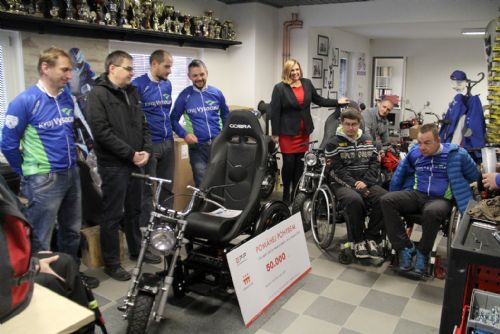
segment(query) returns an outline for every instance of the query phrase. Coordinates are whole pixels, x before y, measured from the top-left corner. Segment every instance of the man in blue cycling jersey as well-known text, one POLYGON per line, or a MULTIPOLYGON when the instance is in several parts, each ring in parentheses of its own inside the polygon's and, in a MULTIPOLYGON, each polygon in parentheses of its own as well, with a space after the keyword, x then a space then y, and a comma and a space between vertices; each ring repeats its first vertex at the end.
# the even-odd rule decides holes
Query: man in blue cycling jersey
POLYGON ((58 250, 71 255, 79 264, 78 253, 80 241, 81 215, 81 193, 79 173, 76 164, 76 152, 73 129, 74 113, 74 103, 67 84, 72 76, 72 64, 70 55, 63 50, 52 47, 41 52, 38 63, 40 78, 37 84, 30 87, 15 98, 10 104, 7 111, 1 147, 4 155, 13 169, 22 176, 22 191, 29 201, 27 214, 40 243, 35 251, 50 250, 52 232, 57 220, 58 226, 58 250))
MULTIPOLYGON (((170 117, 170 113, 172 104, 172 84, 168 78, 171 73, 173 58, 169 52, 162 50, 155 50, 150 57, 150 70, 146 73, 133 80, 132 83, 137 89, 140 99, 142 108, 149 126, 152 141, 153 149, 151 157, 145 167, 145 173, 151 176, 156 176, 160 178, 172 180, 172 184, 166 185, 161 194, 161 202, 167 199, 166 207, 172 207, 173 201, 172 195, 175 161, 173 135, 170 117)), ((141 213, 141 226, 146 226, 149 220, 150 213, 152 210, 152 192, 151 187, 145 185, 143 193, 141 213)))
POLYGON ((176 101, 171 116, 173 129, 179 137, 184 138, 185 142, 189 145, 189 155, 195 183, 197 187, 201 184, 207 168, 210 154, 210 146, 225 124, 229 111, 225 98, 221 91, 213 86, 207 85, 208 72, 204 63, 200 60, 193 60, 188 66, 188 75, 193 85, 186 88, 181 92, 176 101), (180 117, 184 115, 186 126, 182 127, 179 123, 180 117))

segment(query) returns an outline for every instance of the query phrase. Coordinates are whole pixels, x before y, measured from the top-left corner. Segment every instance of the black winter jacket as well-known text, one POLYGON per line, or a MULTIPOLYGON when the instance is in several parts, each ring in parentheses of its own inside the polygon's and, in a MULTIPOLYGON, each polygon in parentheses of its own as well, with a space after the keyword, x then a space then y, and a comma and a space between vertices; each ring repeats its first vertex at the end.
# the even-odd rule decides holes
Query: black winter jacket
POLYGON ((326 144, 325 151, 325 156, 331 168, 337 178, 341 181, 333 179, 331 181, 335 184, 345 185, 354 188, 357 181, 362 181, 369 187, 377 184, 380 171, 380 164, 378 160, 378 153, 374 146, 370 137, 359 130, 361 134, 354 140, 345 135, 340 125, 336 134, 329 143, 326 144))
POLYGON ((89 94, 87 104, 87 108, 88 122, 94 137, 95 150, 99 165, 111 167, 112 166, 121 166, 125 164, 133 164, 133 159, 135 152, 141 151, 145 151, 151 154, 152 150, 152 145, 148 125, 141 107, 139 97, 136 88, 132 85, 128 85, 122 90, 115 87, 107 77, 107 73, 103 73, 96 81, 96 85, 89 94), (124 91, 126 92, 129 102, 125 97, 124 91))

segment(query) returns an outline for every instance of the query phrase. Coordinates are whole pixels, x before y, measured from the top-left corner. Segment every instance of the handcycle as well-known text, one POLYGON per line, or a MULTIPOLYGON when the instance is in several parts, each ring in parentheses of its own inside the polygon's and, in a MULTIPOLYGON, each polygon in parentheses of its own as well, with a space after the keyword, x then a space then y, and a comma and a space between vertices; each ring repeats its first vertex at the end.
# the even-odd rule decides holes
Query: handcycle
POLYGON ((232 281, 226 256, 231 250, 290 216, 289 208, 282 201, 272 201, 261 204, 260 185, 265 173, 267 153, 267 143, 256 117, 247 111, 233 111, 228 118, 226 126, 213 143, 211 149, 211 157, 206 174, 199 189, 190 187, 193 192, 190 202, 182 212, 164 208, 158 202, 163 183, 169 181, 147 176, 138 176, 151 181, 156 189, 154 206, 148 226, 143 238, 137 264, 133 271, 131 285, 122 308, 129 323, 127 333, 145 333, 151 320, 158 322, 165 318, 167 296, 171 289, 174 297, 180 298, 189 292, 201 294, 211 294, 232 293, 232 281), (151 274, 142 271, 144 253, 148 249, 164 257, 164 270, 151 274), (185 249, 186 255, 181 258, 181 249, 185 249))

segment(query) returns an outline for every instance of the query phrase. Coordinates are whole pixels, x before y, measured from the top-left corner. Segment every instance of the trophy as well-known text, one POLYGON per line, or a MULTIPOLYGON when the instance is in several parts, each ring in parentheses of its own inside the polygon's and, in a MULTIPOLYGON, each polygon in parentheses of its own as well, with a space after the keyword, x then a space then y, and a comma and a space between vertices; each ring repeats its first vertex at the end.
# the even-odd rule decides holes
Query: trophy
POLYGON ((128 12, 127 10, 129 6, 126 0, 121 0, 120 3, 120 15, 119 26, 125 28, 132 28, 127 19, 128 12))
POLYGON ((87 0, 80 0, 80 4, 77 6, 78 10, 77 13, 78 17, 78 21, 83 22, 91 22, 90 9, 87 3, 87 0))
POLYGON ((194 30, 194 35, 197 36, 201 36, 203 35, 202 28, 203 21, 202 20, 200 17, 195 17, 193 18, 194 30))
POLYGON ((33 3, 33 11, 32 15, 39 17, 43 17, 44 16, 41 8, 41 4, 43 4, 43 2, 39 0, 34 0, 33 3))
POLYGON ((131 4, 132 12, 132 18, 130 22, 133 28, 137 29, 141 29, 141 23, 144 17, 139 0, 132 0, 131 4))
POLYGON ((72 0, 65 0, 66 9, 65 7, 66 16, 65 19, 68 20, 75 20, 75 8, 73 7, 72 0))
POLYGON ((226 20, 222 25, 221 28, 221 39, 227 40, 228 38, 228 25, 226 20))
MULTIPOLYGON (((8 12, 19 14, 23 13, 25 10, 24 4, 23 4, 21 0, 9 0, 7 1, 8 7, 8 12)), ((2 3, 3 5, 3 2, 2 3)))
POLYGON ((231 40, 235 40, 236 34, 234 30, 234 25, 232 21, 231 20, 227 20, 229 21, 226 21, 228 26, 228 39, 231 40))
MULTIPOLYGON (((60 9, 58 5, 58 1, 56 0, 52 0, 51 2, 52 6, 49 10, 49 11, 51 18, 57 18, 59 17, 59 13, 60 9)), ((18 0, 14 0, 16 1, 18 0)))
POLYGON ((191 19, 190 15, 186 15, 185 14, 184 19, 183 31, 185 35, 189 36, 193 35, 191 33, 191 19))
POLYGON ((172 32, 172 16, 174 13, 174 7, 172 6, 165 6, 163 9, 163 16, 165 16, 165 18, 163 21, 163 31, 170 33, 172 32))
POLYGON ((173 33, 178 34, 182 33, 181 32, 181 24, 179 20, 180 16, 180 11, 174 11, 173 31, 173 33))
POLYGON ((202 19, 202 36, 204 37, 208 37, 209 35, 209 26, 210 18, 207 16, 203 16, 202 19))
POLYGON ((162 0, 158 0, 153 2, 153 30, 158 31, 163 31, 163 25, 160 24, 160 20, 163 12, 164 10, 164 4, 162 0))
POLYGON ((117 12, 118 10, 116 0, 109 0, 108 3, 108 8, 107 6, 108 11, 106 14, 105 19, 107 24, 109 25, 116 26, 117 24, 117 12))
POLYGON ((214 34, 214 38, 217 39, 221 39, 221 25, 217 18, 215 21, 214 34))
POLYGON ((145 29, 150 30, 152 29, 151 24, 151 16, 153 13, 152 8, 152 4, 150 0, 147 0, 143 1, 142 6, 143 18, 141 22, 141 26, 145 29))

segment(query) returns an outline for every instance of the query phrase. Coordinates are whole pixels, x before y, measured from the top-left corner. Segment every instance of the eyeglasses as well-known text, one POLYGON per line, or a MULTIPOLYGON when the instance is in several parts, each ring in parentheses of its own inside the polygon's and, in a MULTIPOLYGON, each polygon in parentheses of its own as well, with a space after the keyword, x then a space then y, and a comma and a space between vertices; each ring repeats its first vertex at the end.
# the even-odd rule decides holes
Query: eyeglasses
POLYGON ((124 69, 125 70, 129 72, 133 72, 134 70, 134 68, 130 66, 125 67, 117 65, 115 65, 115 67, 119 67, 124 69))

